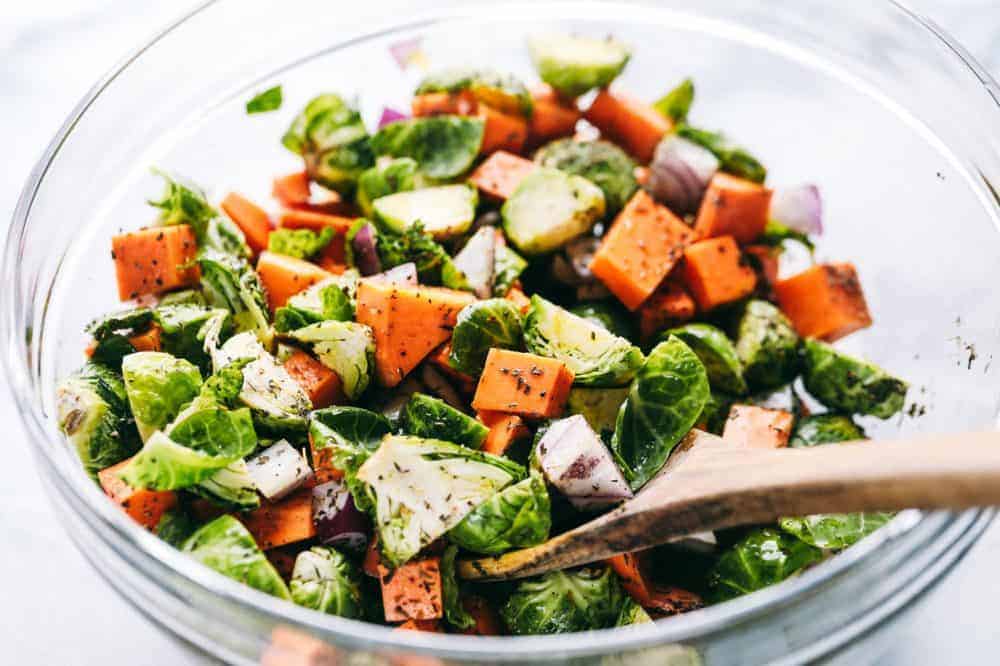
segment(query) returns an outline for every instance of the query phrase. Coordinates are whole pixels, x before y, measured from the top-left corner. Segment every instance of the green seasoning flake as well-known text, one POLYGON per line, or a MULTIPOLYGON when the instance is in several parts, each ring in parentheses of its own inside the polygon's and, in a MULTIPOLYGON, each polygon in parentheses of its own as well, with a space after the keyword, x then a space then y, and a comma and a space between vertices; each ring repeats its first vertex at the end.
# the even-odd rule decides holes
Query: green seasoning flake
POLYGON ((252 114, 268 112, 277 110, 281 107, 283 100, 282 87, 278 85, 259 93, 246 103, 246 110, 247 114, 252 114))

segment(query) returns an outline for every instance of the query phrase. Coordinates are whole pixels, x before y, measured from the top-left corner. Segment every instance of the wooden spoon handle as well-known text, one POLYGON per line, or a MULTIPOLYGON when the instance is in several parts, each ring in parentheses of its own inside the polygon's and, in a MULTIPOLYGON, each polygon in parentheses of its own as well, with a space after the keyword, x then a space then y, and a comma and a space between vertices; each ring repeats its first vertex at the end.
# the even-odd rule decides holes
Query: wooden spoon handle
POLYGON ((698 460, 683 464, 660 483, 653 482, 634 499, 615 510, 539 546, 491 558, 460 562, 459 573, 463 578, 515 578, 597 561, 622 553, 649 548, 692 533, 744 524, 767 523, 785 516, 912 508, 953 509, 1000 504, 1000 432, 948 435, 904 441, 850 443, 802 449, 757 450, 749 449, 717 449, 698 460))

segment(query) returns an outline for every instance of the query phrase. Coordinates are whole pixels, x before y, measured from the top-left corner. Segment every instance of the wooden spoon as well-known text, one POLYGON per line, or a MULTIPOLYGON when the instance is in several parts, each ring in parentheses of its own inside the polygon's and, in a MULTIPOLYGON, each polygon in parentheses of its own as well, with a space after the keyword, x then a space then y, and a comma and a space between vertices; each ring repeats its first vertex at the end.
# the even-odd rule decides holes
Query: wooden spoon
POLYGON ((695 430, 680 443, 662 470, 633 499, 579 527, 551 539, 541 545, 492 557, 459 561, 457 572, 464 579, 493 580, 520 578, 603 560, 615 555, 645 549, 695 533, 746 524, 769 523, 786 516, 913 508, 956 509, 1000 504, 1000 432, 944 435, 907 441, 865 441, 805 448, 760 449, 736 448, 719 437, 695 430))

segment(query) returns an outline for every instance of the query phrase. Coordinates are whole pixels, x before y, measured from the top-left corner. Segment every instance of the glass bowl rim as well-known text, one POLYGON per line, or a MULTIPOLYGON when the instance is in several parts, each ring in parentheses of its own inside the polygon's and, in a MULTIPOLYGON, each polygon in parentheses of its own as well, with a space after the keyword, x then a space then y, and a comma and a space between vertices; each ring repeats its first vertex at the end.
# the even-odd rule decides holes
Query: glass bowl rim
MULTIPOLYGON (((553 651, 572 656, 640 649, 704 636, 761 617, 789 605, 828 582, 859 568, 893 539, 914 546, 938 527, 947 528, 963 522, 965 550, 970 547, 995 516, 992 509, 969 510, 961 514, 931 513, 910 521, 899 519, 853 547, 794 578, 734 601, 675 617, 671 622, 554 636, 487 637, 399 632, 390 627, 315 613, 247 587, 201 565, 141 528, 104 498, 103 493, 63 456, 56 456, 49 445, 63 445, 61 434, 54 442, 52 426, 35 399, 37 380, 28 361, 28 343, 21 334, 25 309, 21 292, 15 288, 3 294, 3 363, 10 387, 38 464, 48 463, 47 472, 62 492, 81 500, 80 514, 108 531, 117 551, 124 546, 138 551, 163 573, 172 573, 222 599, 279 621, 287 621, 299 627, 336 633, 339 637, 369 645, 463 658, 489 658, 502 648, 504 658, 552 655, 553 651)), ((23 277, 19 248, 28 228, 32 207, 47 172, 78 123, 104 91, 143 54, 191 20, 226 0, 205 0, 154 33, 104 74, 75 105, 28 175, 17 202, 5 246, 2 273, 8 284, 19 285, 23 277)), ((944 45, 977 78, 1000 112, 1000 86, 966 49, 937 24, 896 0, 882 0, 944 45)), ((424 20, 393 23, 391 29, 445 21, 461 13, 450 7, 424 20)), ((386 31, 366 29, 342 41, 355 42, 386 31)), ((597 0, 586 4, 611 7, 621 4, 613 0, 597 0)), ((960 538, 947 545, 949 552, 959 547, 960 538)), ((545 4, 562 4, 561 0, 550 1, 545 4)))

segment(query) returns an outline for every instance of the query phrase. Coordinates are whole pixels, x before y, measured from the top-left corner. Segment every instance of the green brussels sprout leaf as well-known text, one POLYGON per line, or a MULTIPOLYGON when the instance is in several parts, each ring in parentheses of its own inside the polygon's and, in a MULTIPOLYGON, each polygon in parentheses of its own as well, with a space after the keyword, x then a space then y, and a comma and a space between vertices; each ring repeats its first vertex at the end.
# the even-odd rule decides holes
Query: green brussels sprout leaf
POLYGON ((662 97, 653 103, 653 108, 676 124, 686 122, 688 114, 693 103, 695 92, 694 84, 692 78, 685 78, 681 83, 662 97))
POLYGON ((419 393, 415 393, 408 400, 402 414, 402 427, 406 434, 417 437, 443 440, 463 445, 473 449, 479 449, 489 433, 489 428, 479 421, 452 407, 442 400, 419 393))
POLYGON ((268 236, 268 251, 279 254, 307 260, 311 259, 320 253, 333 240, 334 232, 333 227, 325 227, 318 233, 310 229, 299 229, 281 228, 272 230, 268 236))
MULTIPOLYGON (((743 377, 751 390, 757 391, 779 387, 793 380, 799 372, 800 362, 798 351, 799 338, 792 324, 780 310, 770 303, 760 300, 752 300, 747 303, 738 325, 736 353, 743 366, 743 377)), ((720 385, 720 390, 726 390, 734 393, 738 392, 720 385)))
POLYGON ((605 202, 605 215, 610 217, 621 210, 638 188, 638 184, 633 174, 636 164, 628 154, 616 145, 607 141, 581 141, 571 138, 565 138, 548 143, 537 151, 534 158, 535 162, 544 167, 555 168, 567 173, 583 177, 599 187, 603 193, 605 202))
POLYGON ((166 353, 149 351, 131 354, 123 359, 122 369, 127 396, 141 438, 145 442, 155 431, 164 429, 199 392, 202 384, 202 379, 198 368, 189 362, 166 353))
POLYGON ((729 600, 785 580, 806 567, 819 561, 822 557, 821 550, 787 533, 771 528, 757 528, 724 551, 708 574, 708 602, 715 603, 729 600))
POLYGON ((255 542, 249 531, 234 516, 224 515, 203 526, 191 535, 184 544, 182 550, 201 563, 224 575, 258 590, 286 600, 291 600, 290 592, 281 577, 255 542))
POLYGON ((486 555, 498 555, 512 549, 525 548, 541 544, 548 539, 551 526, 551 504, 544 478, 538 472, 532 472, 529 477, 502 490, 474 509, 464 519, 448 532, 448 538, 463 549, 486 555))
POLYGON ((593 38, 579 35, 559 34, 547 34, 533 37, 529 40, 529 50, 539 76, 547 83, 567 97, 576 97, 592 89, 607 86, 622 72, 632 54, 626 45, 611 38, 593 38))
POLYGON ((674 334, 688 345, 699 358, 705 367, 711 388, 728 393, 741 396, 748 391, 743 376, 743 369, 735 347, 726 335, 720 329, 705 323, 692 323, 663 333, 663 340, 674 334))
POLYGON ((609 567, 587 567, 575 570, 550 572, 541 576, 520 581, 500 610, 500 614, 509 631, 515 635, 532 635, 566 633, 607 628, 615 626, 626 595, 616 574, 609 567))
POLYGON ((511 302, 504 299, 494 298, 470 304, 460 311, 452 336, 449 364, 452 368, 470 375, 475 376, 482 372, 487 354, 490 348, 511 349, 519 349, 522 344, 522 317, 516 306, 511 302))
POLYGON ((804 343, 804 364, 803 381, 807 391, 828 408, 851 414, 864 414, 886 419, 900 411, 903 407, 908 386, 906 382, 891 375, 872 363, 844 354, 828 344, 814 339, 806 339, 804 343))
POLYGON ((411 158, 417 162, 422 173, 430 178, 444 180, 457 177, 469 170, 480 149, 484 132, 484 120, 472 117, 443 115, 397 121, 384 126, 371 138, 371 147, 375 154, 411 158))
POLYGON ((321 362, 336 373, 341 380, 345 395, 353 401, 366 390, 370 381, 374 364, 374 337, 370 327, 350 321, 323 321, 287 333, 286 338, 309 345, 321 362))
POLYGON ((246 114, 252 114, 263 113, 278 110, 282 105, 283 101, 282 86, 278 85, 267 89, 257 94, 246 103, 246 114))
POLYGON ((292 601, 296 604, 322 613, 355 619, 362 619, 364 610, 362 602, 361 573, 357 565, 332 547, 315 546, 298 554, 295 562, 289 587, 292 601))

